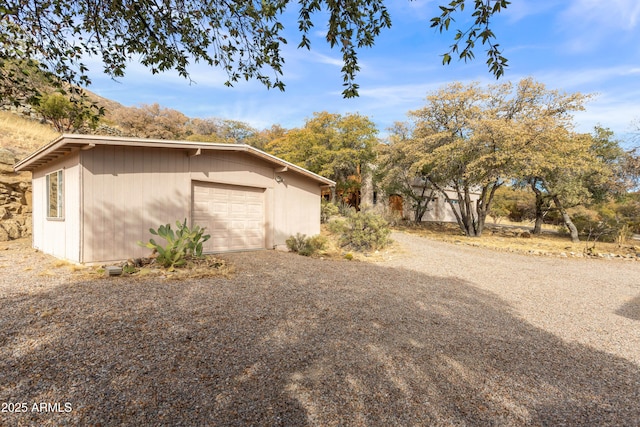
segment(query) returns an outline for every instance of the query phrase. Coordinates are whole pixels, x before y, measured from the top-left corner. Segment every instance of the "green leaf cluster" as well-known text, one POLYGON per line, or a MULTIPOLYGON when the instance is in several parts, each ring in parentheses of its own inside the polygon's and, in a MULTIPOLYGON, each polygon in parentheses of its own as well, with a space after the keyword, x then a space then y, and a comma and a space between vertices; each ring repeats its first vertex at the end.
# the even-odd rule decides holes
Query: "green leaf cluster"
POLYGON ((84 126, 88 126, 94 128, 97 124, 102 112, 97 110, 95 105, 90 103, 85 97, 70 97, 59 91, 42 95, 36 106, 36 110, 42 115, 44 119, 51 123, 57 131, 63 133, 76 131, 84 126))
MULTIPOLYGON (((231 0, 223 2, 216 0, 149 0, 100 2, 63 0, 5 0, 0 7, 0 69, 11 62, 37 67, 47 75, 75 87, 88 86, 91 82, 84 58, 91 57, 99 58, 105 73, 114 78, 125 76, 127 64, 136 59, 154 74, 173 70, 190 80, 190 68, 195 63, 205 63, 226 73, 225 85, 232 86, 241 80, 257 80, 268 88, 286 89, 281 79, 285 60, 282 54, 287 41, 284 35, 283 15, 292 2, 288 0, 265 0, 257 1, 231 0)), ((361 49, 372 46, 383 30, 392 26, 385 0, 300 0, 297 4, 300 37, 299 48, 311 49, 310 34, 320 22, 330 47, 339 50, 342 58, 343 96, 347 98, 359 96, 356 77, 360 69, 358 53, 361 49)), ((500 78, 507 64, 491 28, 491 18, 506 8, 510 2, 505 0, 490 1, 474 0, 471 16, 473 23, 466 31, 457 30, 451 50, 443 55, 443 63, 449 63, 453 54, 466 61, 474 58, 474 50, 478 41, 487 46, 487 64, 491 73, 500 78)), ((446 6, 440 6, 441 15, 431 19, 431 26, 443 31, 448 30, 456 15, 463 14, 467 0, 453 0, 446 6)), ((27 88, 31 85, 20 66, 1 73, 2 80, 27 88)), ((1 90, 0 99, 14 95, 1 90)))
MULTIPOLYGON (((474 50, 478 41, 483 45, 488 45, 486 63, 491 73, 497 78, 503 76, 508 61, 502 54, 499 44, 495 42, 496 36, 491 28, 491 19, 496 15, 506 9, 511 2, 506 0, 487 1, 483 0, 474 0, 470 18, 473 22, 465 31, 457 29, 454 39, 454 44, 450 46, 450 50, 442 55, 444 65, 451 63, 452 56, 457 55, 459 59, 467 61, 475 58, 474 50)), ((445 6, 439 6, 441 14, 431 19, 431 27, 438 29, 440 33, 448 31, 455 15, 463 14, 468 0, 454 0, 445 6)))
POLYGON ((186 218, 183 223, 176 221, 176 232, 172 229, 170 224, 162 225, 156 230, 150 227, 149 232, 164 239, 166 243, 164 245, 157 243, 152 237, 148 243, 138 242, 138 245, 153 249, 158 255, 156 259, 162 266, 171 270, 181 266, 185 265, 189 257, 202 257, 203 245, 211 236, 204 234, 205 228, 196 225, 191 228, 187 227, 186 218))
MULTIPOLYGON (((124 76, 129 61, 136 59, 155 74, 172 69, 189 79, 189 68, 195 62, 203 62, 224 71, 227 76, 226 85, 230 86, 241 80, 257 80, 269 88, 285 89, 281 78, 284 61, 282 51, 287 42, 281 17, 290 0, 269 0, 255 1, 233 0, 222 3, 217 0, 139 0, 132 2, 79 2, 68 0, 7 0, 0 7, 0 65, 4 59, 37 60, 42 68, 71 84, 85 86, 90 84, 89 71, 82 59, 88 56, 100 58, 105 73, 115 78, 124 76)), ((343 61, 344 97, 357 96, 358 86, 354 81, 359 68, 357 50, 372 45, 382 29, 390 27, 391 21, 383 0, 300 0, 298 26, 301 33, 300 47, 310 47, 308 35, 314 26, 315 14, 328 16, 326 39, 330 46, 341 50, 343 61)))

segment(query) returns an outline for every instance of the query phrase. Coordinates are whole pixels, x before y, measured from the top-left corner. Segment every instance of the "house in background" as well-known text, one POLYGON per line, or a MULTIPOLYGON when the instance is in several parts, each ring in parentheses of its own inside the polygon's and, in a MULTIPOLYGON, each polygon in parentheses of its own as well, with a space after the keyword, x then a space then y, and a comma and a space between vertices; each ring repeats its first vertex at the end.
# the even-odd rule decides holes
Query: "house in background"
MULTIPOLYGON (((451 205, 455 206, 459 210, 458 203, 459 205, 458 195, 455 190, 450 187, 445 187, 444 191, 452 203, 447 202, 446 197, 441 192, 428 189, 424 192, 423 200, 429 199, 427 209, 422 218, 422 222, 457 222, 455 214, 451 205)), ((388 206, 391 211, 399 217, 409 221, 415 221, 415 211, 412 205, 412 200, 408 199, 399 194, 392 194, 388 196, 388 206)), ((424 181, 416 178, 411 187, 414 194, 419 195, 423 194, 424 181)), ((481 194, 480 191, 472 191, 470 195, 472 203, 472 207, 474 211, 481 194)))
POLYGON ((247 145, 204 143, 83 135, 63 135, 16 164, 15 171, 31 171, 33 175, 33 244, 35 248, 57 257, 80 263, 91 263, 113 261, 149 255, 149 249, 137 245, 138 241, 149 241, 149 228, 186 219, 189 224, 204 226, 212 237, 205 243, 204 251, 209 253, 241 250, 268 249, 284 246, 286 238, 297 233, 312 235, 320 233, 320 196, 322 188, 334 186, 332 181, 247 145))

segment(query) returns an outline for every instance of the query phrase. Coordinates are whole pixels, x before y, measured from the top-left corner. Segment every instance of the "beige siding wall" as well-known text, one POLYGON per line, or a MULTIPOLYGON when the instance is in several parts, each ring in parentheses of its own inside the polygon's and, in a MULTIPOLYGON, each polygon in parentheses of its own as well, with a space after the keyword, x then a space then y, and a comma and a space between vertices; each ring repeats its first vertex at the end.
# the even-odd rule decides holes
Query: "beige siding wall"
POLYGON ((82 153, 84 195, 81 202, 84 216, 84 226, 82 232, 83 246, 82 261, 89 262, 119 260, 149 255, 149 249, 137 245, 137 241, 147 242, 152 236, 148 230, 167 223, 174 225, 175 221, 189 218, 191 201, 188 168, 188 158, 184 151, 148 148, 108 146, 99 146, 82 153))
POLYGON ((80 191, 80 177, 79 155, 76 151, 38 170, 33 173, 33 246, 42 251, 60 258, 80 263, 80 211, 79 207, 80 191), (47 219, 47 202, 46 175, 61 169, 63 170, 63 205, 64 219, 47 219))
POLYGON ((292 173, 279 173, 284 181, 276 186, 276 198, 278 202, 275 207, 276 226, 275 241, 275 246, 284 247, 286 239, 290 236, 300 233, 312 236, 320 233, 320 220, 321 190, 318 184, 310 181, 292 173))
POLYGON ((105 262, 149 255, 149 249, 138 246, 137 241, 147 241, 152 236, 147 229, 186 218, 191 222, 193 197, 192 192, 193 183, 204 182, 256 188, 263 190, 264 198, 265 248, 284 246, 286 238, 298 232, 310 235, 318 234, 320 230, 320 187, 317 183, 292 172, 275 172, 272 164, 241 152, 212 152, 190 157, 187 150, 176 149, 99 146, 82 152, 83 173, 82 180, 84 189, 81 204, 84 217, 82 262, 105 262), (284 178, 282 184, 274 181, 276 173, 284 178))

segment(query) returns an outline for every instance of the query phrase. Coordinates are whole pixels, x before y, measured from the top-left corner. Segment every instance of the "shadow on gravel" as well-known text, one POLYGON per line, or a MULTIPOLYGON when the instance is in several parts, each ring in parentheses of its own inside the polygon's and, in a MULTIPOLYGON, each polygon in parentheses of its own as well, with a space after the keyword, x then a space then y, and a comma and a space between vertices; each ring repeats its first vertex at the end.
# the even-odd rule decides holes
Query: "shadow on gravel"
POLYGON ((63 286, 42 294, 19 296, 0 300, 0 313, 21 313, 13 322, 8 315, 0 317, 0 402, 26 402, 30 410, 24 414, 0 413, 0 425, 288 425, 638 425, 640 418, 640 369, 628 361, 580 345, 567 343, 519 319, 504 302, 463 282, 367 264, 313 260, 270 251, 226 256, 239 267, 236 278, 179 282, 159 279, 135 282, 119 278, 63 286), (31 405, 38 402, 72 404, 70 413, 31 413, 31 405))
POLYGON ((619 315, 634 320, 640 320, 640 294, 638 296, 621 306, 615 313, 619 315))

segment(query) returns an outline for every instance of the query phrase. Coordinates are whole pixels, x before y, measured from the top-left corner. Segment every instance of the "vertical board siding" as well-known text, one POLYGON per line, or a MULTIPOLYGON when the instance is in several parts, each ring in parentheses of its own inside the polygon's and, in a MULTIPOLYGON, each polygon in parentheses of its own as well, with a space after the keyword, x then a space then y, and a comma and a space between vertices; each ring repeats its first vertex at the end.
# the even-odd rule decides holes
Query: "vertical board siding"
POLYGON ((288 173, 280 173, 284 181, 276 186, 276 198, 275 215, 276 231, 275 246, 284 246, 287 238, 298 233, 314 236, 320 233, 320 221, 321 189, 318 184, 296 174, 288 173))
POLYGON ((33 247, 60 258, 80 263, 80 213, 79 208, 80 192, 79 173, 80 175, 79 156, 77 152, 68 155, 38 170, 33 173, 33 209, 32 213, 33 229, 33 247), (63 205, 64 219, 47 219, 47 196, 46 175, 63 168, 63 205))
POLYGON ((149 249, 139 246, 138 241, 147 242, 152 236, 148 230, 163 224, 174 222, 189 217, 190 187, 187 171, 188 162, 185 151, 134 147, 99 146, 83 153, 84 177, 84 249, 83 262, 92 262, 118 260, 149 255, 149 249))

